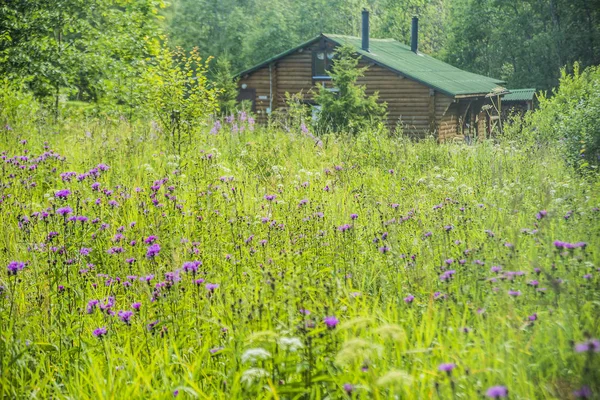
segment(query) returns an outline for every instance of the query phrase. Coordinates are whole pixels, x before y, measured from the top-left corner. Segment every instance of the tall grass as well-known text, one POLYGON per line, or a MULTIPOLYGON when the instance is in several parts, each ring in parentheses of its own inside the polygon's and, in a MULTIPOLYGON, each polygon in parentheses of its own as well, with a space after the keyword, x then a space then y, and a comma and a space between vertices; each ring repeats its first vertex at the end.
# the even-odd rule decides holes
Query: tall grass
POLYGON ((512 399, 567 398, 585 385, 598 395, 600 357, 591 341, 589 351, 576 351, 576 345, 600 336, 599 185, 572 174, 551 147, 529 150, 488 142, 475 145, 415 143, 364 132, 356 138, 310 136, 251 126, 247 121, 224 125, 217 134, 201 133, 176 156, 154 127, 117 121, 70 120, 60 126, 34 126, 27 120, 10 120, 0 133, 2 160, 0 196, 0 293, 0 391, 2 398, 262 398, 299 399, 478 398, 494 385, 506 386, 512 399), (570 249, 555 241, 586 244, 570 249), (439 370, 442 363, 456 364, 452 371, 439 370), (160 251, 153 256, 149 249, 158 243, 160 251))

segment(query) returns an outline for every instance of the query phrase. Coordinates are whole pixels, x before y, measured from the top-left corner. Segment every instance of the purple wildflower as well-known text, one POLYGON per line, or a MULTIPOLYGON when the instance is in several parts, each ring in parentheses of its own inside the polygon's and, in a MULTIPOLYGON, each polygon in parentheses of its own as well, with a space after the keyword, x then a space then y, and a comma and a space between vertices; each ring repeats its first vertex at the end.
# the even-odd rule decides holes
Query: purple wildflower
POLYGON ((62 199, 66 199, 71 193, 72 192, 68 189, 60 189, 62 190, 58 190, 55 194, 55 197, 62 199))
POLYGON ((324 322, 328 328, 329 329, 333 329, 339 324, 339 320, 334 316, 328 316, 324 318, 324 322))
POLYGON ((586 352, 595 353, 600 352, 600 340, 596 339, 590 339, 586 341, 581 343, 577 343, 575 346, 575 350, 577 353, 581 353, 586 352))
POLYGON ((71 207, 67 206, 66 207, 62 207, 57 209, 57 214, 64 216, 65 216, 72 213, 73 211, 71 207))
POLYGON ((19 270, 20 272, 26 265, 24 262, 10 261, 7 267, 9 277, 11 275, 16 276, 19 270))
POLYGON ((488 389, 486 393, 488 397, 492 398, 496 398, 507 397, 508 395, 508 389, 504 386, 493 386, 488 389))
POLYGON ((408 296, 404 298, 404 302, 407 304, 409 304, 413 302, 415 297, 412 295, 408 295, 408 296))
POLYGON ((93 335, 98 338, 102 338, 103 336, 107 334, 107 328, 105 327, 102 327, 98 328, 93 331, 93 335))
POLYGON ((452 370, 455 368, 456 368, 456 364, 452 363, 443 363, 439 365, 438 370, 441 371, 446 372, 450 375, 452 370))
POLYGON ((205 286, 208 291, 212 293, 216 289, 219 287, 219 284, 213 283, 209 283, 205 285, 205 286))
POLYGON ((589 387, 584 385, 579 389, 574 391, 573 393, 576 398, 581 399, 591 399, 593 394, 590 388, 589 387))
POLYGON ((161 249, 159 244, 152 244, 152 245, 148 247, 146 257, 150 259, 154 258, 157 254, 158 255, 161 249))
POLYGON ((349 397, 351 395, 354 389, 354 387, 353 385, 349 383, 345 383, 343 386, 343 389, 349 397))
POLYGON ((130 323, 130 319, 133 315, 133 312, 129 310, 122 310, 118 312, 118 316, 121 321, 129 325, 130 323))

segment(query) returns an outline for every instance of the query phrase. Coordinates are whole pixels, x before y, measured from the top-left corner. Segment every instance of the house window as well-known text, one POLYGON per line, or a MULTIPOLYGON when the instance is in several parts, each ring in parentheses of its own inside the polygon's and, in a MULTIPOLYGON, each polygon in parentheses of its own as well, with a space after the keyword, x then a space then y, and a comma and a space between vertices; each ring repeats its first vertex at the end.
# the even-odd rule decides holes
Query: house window
POLYGON ((324 49, 313 51, 313 79, 330 79, 327 73, 331 68, 333 64, 334 53, 324 49))

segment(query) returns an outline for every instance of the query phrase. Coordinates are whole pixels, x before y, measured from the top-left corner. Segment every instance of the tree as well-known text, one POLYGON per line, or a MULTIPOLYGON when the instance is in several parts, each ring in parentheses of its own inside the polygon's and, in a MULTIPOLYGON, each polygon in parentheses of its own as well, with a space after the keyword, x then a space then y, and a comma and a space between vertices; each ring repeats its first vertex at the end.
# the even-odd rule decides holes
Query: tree
POLYGON ((226 57, 222 57, 217 60, 213 80, 213 85, 218 90, 217 99, 218 106, 221 113, 227 115, 232 115, 236 111, 238 92, 237 79, 234 79, 231 69, 231 65, 229 61, 226 57))
MULTIPOLYGON (((139 74, 140 60, 151 54, 153 44, 158 34, 158 9, 165 6, 162 0, 47 0, 27 1, 7 0, 0 5, 0 75, 13 79, 23 80, 36 96, 43 98, 52 97, 56 108, 61 95, 67 95, 73 100, 96 101, 110 90, 115 90, 119 85, 119 81, 132 74, 139 74)), ((121 95, 115 93, 118 102, 121 95)))
POLYGON ((180 155, 185 139, 191 142, 194 130, 206 122, 209 116, 219 112, 217 97, 219 93, 219 89, 209 86, 207 74, 211 56, 203 61, 196 48, 188 54, 180 48, 171 51, 166 42, 158 55, 144 73, 147 91, 146 105, 151 111, 161 127, 164 137, 180 155))
POLYGON ((319 124, 338 132, 358 133, 360 130, 383 121, 386 113, 386 104, 378 104, 378 92, 368 97, 365 92, 365 86, 357 85, 358 78, 364 76, 367 67, 358 68, 360 57, 356 55, 352 47, 342 46, 336 50, 332 69, 329 73, 334 90, 324 86, 319 86, 315 101, 322 107, 319 116, 319 124))

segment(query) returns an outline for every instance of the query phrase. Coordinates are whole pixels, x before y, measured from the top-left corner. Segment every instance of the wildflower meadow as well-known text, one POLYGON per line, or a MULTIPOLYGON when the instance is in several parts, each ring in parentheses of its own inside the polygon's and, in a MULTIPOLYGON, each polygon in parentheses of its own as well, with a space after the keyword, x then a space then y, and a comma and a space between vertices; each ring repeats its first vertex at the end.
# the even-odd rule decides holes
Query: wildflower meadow
POLYGON ((308 128, 257 127, 250 116, 242 113, 213 124, 176 149, 160 138, 160 127, 117 120, 70 120, 60 125, 11 121, 0 129, 0 370, 0 398, 132 399, 136 398, 265 399, 466 399, 489 398, 532 399, 592 398, 600 394, 600 197, 598 182, 569 169, 552 146, 522 146, 506 141, 486 141, 472 145, 417 142, 366 131, 354 137, 311 134, 308 128))

